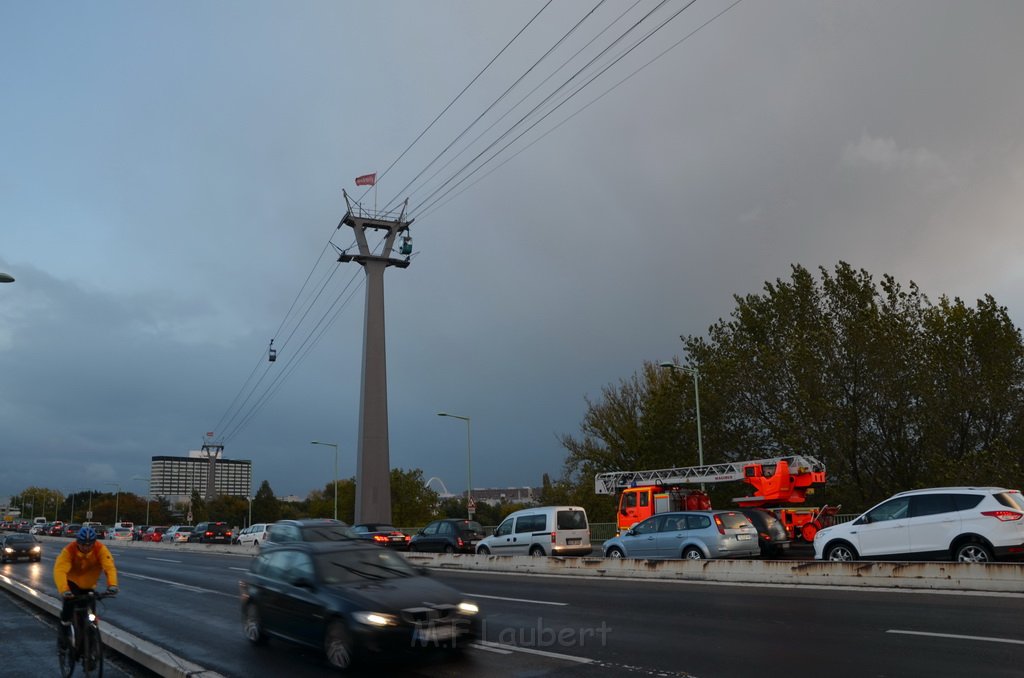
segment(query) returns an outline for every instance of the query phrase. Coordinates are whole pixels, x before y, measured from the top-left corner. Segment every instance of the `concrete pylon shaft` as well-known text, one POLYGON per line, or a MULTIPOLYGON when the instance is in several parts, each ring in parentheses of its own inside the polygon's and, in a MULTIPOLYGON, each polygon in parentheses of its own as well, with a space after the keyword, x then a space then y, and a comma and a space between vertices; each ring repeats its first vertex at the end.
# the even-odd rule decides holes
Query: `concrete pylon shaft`
POLYGON ((391 523, 390 480, 384 299, 384 272, 387 262, 369 261, 364 263, 367 287, 364 332, 362 377, 362 393, 359 418, 359 441, 357 457, 357 473, 355 522, 391 523))

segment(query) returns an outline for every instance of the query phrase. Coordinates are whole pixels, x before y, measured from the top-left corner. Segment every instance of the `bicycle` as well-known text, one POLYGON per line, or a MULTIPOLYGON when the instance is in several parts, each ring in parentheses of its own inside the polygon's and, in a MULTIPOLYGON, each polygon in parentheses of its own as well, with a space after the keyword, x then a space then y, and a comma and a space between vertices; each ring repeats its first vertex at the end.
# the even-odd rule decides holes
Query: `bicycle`
POLYGON ((101 678, 103 674, 103 645, 98 625, 99 619, 96 613, 96 600, 115 596, 115 593, 106 592, 100 593, 90 590, 85 590, 71 598, 74 604, 70 628, 70 636, 67 644, 60 647, 58 653, 61 674, 63 678, 70 678, 74 672, 76 663, 81 663, 84 676, 101 678))

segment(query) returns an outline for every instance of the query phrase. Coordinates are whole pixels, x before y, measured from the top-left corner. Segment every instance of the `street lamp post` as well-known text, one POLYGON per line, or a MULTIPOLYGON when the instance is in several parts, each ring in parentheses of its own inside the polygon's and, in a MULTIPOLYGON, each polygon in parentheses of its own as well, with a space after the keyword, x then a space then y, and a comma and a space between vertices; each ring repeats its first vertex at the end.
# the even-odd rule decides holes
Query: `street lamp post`
POLYGON ((333 484, 334 482, 334 519, 337 520, 337 509, 338 489, 337 485, 338 467, 338 445, 334 443, 315 441, 311 441, 311 444, 329 446, 333 447, 335 452, 334 471, 333 484))
POLYGON ((252 496, 246 496, 248 503, 248 518, 247 527, 252 525, 252 504, 254 497, 252 496))
MULTIPOLYGON (((697 432, 699 463, 700 467, 704 465, 701 429, 701 421, 699 401, 699 372, 697 368, 683 366, 670 362, 662 362, 659 366, 666 368, 683 372, 691 375, 693 380, 695 396, 695 401, 697 432)), ((704 483, 701 483, 701 490, 704 491, 704 483)))
POLYGON ((151 499, 151 485, 150 487, 151 480, 149 477, 133 476, 133 480, 142 480, 147 482, 147 495, 146 514, 145 523, 148 527, 149 523, 149 515, 151 499))
POLYGON ((104 482, 105 485, 114 485, 118 488, 115 497, 115 506, 114 527, 120 522, 119 517, 119 501, 120 483, 112 481, 104 482))
POLYGON ((465 421, 467 425, 467 511, 468 519, 472 520, 474 507, 471 495, 472 480, 471 479, 471 421, 470 417, 453 414, 445 412, 439 412, 437 416, 455 418, 465 421))

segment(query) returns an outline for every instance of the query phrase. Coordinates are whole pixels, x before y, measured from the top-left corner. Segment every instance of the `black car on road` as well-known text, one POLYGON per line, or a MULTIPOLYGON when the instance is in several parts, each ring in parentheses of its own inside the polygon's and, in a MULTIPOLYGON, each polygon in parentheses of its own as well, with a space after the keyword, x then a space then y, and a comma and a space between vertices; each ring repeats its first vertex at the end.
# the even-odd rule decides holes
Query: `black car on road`
POLYGON ((226 522, 221 521, 217 522, 199 522, 188 536, 188 542, 211 543, 221 543, 230 544, 233 540, 233 532, 226 522))
POLYGON ((475 553, 476 544, 487 536, 479 522, 462 519, 440 519, 432 522, 412 537, 409 544, 409 551, 422 551, 452 553, 475 553))
POLYGON ((791 548, 791 540, 785 526, 775 513, 766 509, 746 507, 742 507, 735 510, 746 516, 758 531, 758 542, 762 558, 779 557, 791 548))
POLYGON ((412 566, 400 555, 357 539, 338 541, 300 541, 264 546, 239 583, 244 634, 254 644, 263 644, 272 636, 322 650, 332 668, 345 669, 372 651, 390 654, 434 648, 458 650, 480 637, 480 617, 477 605, 454 589, 426 575, 426 571, 412 566))
POLYGON ((384 547, 400 550, 408 550, 410 537, 390 524, 378 523, 363 523, 354 525, 351 528, 363 539, 384 547))
POLYGON ((22 533, 8 533, 0 538, 0 563, 12 562, 21 559, 37 562, 41 561, 42 546, 35 536, 22 533))
POLYGON ((302 519, 298 520, 284 519, 270 525, 267 532, 266 545, 308 541, 312 542, 321 541, 346 541, 359 540, 360 536, 345 522, 332 519, 302 519))

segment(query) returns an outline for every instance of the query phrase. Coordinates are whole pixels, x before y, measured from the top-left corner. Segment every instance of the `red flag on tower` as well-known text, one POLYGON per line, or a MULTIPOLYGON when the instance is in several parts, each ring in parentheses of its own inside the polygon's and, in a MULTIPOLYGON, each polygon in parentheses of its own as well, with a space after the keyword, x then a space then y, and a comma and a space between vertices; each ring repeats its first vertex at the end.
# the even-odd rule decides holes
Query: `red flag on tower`
POLYGON ((376 173, 372 173, 356 177, 355 182, 356 186, 374 186, 376 179, 376 173))

